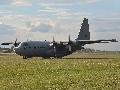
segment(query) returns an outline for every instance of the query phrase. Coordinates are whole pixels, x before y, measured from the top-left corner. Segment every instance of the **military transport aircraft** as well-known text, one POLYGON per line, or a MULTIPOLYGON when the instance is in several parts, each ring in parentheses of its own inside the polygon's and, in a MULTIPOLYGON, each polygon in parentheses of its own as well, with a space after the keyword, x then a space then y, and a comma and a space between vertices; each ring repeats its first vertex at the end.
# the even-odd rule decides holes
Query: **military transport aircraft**
POLYGON ((51 42, 44 40, 46 41, 29 41, 21 42, 17 42, 17 38, 16 41, 13 43, 3 43, 0 45, 7 45, 12 44, 16 47, 14 49, 15 53, 21 56, 23 56, 23 60, 24 59, 35 57, 51 58, 52 57, 57 58, 61 58, 67 55, 71 54, 77 50, 85 49, 84 48, 83 46, 87 44, 100 43, 119 42, 115 39, 107 40, 90 40, 90 35, 89 28, 88 19, 84 18, 83 22, 81 26, 80 32, 79 33, 78 38, 73 41, 70 39, 70 35, 69 37, 69 41, 63 42, 62 41, 58 42, 55 41, 53 37, 53 41, 51 42))

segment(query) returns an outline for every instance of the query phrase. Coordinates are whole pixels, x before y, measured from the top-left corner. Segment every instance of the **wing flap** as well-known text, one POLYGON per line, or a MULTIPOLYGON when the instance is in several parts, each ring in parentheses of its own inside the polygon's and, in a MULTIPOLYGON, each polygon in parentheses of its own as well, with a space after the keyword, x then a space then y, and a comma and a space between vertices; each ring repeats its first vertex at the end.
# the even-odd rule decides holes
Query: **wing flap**
POLYGON ((115 39, 111 39, 109 40, 76 40, 76 42, 78 42, 80 44, 87 44, 100 43, 104 43, 115 42, 119 42, 115 39))

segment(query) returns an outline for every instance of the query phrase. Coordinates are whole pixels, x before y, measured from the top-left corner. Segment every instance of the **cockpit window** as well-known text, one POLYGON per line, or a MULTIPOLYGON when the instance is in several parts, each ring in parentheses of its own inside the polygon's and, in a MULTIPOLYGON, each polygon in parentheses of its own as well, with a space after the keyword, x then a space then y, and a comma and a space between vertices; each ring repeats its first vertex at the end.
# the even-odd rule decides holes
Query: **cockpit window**
POLYGON ((24 42, 23 45, 24 46, 28 46, 28 43, 24 42))

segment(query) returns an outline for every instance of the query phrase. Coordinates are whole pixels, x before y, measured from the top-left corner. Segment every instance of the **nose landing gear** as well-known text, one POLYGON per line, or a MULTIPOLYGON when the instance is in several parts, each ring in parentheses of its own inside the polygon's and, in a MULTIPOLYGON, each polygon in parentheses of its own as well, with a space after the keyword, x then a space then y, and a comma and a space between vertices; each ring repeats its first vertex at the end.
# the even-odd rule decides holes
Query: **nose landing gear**
POLYGON ((28 57, 27 56, 23 56, 23 59, 27 59, 28 57))

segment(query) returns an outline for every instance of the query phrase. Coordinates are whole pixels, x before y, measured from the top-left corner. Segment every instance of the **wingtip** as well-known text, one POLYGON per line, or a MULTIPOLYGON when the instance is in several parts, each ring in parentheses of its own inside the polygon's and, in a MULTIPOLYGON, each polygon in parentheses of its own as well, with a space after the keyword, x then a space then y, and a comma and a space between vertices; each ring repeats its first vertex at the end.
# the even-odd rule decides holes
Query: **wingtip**
POLYGON ((112 39, 111 42, 119 42, 115 39, 112 39))

